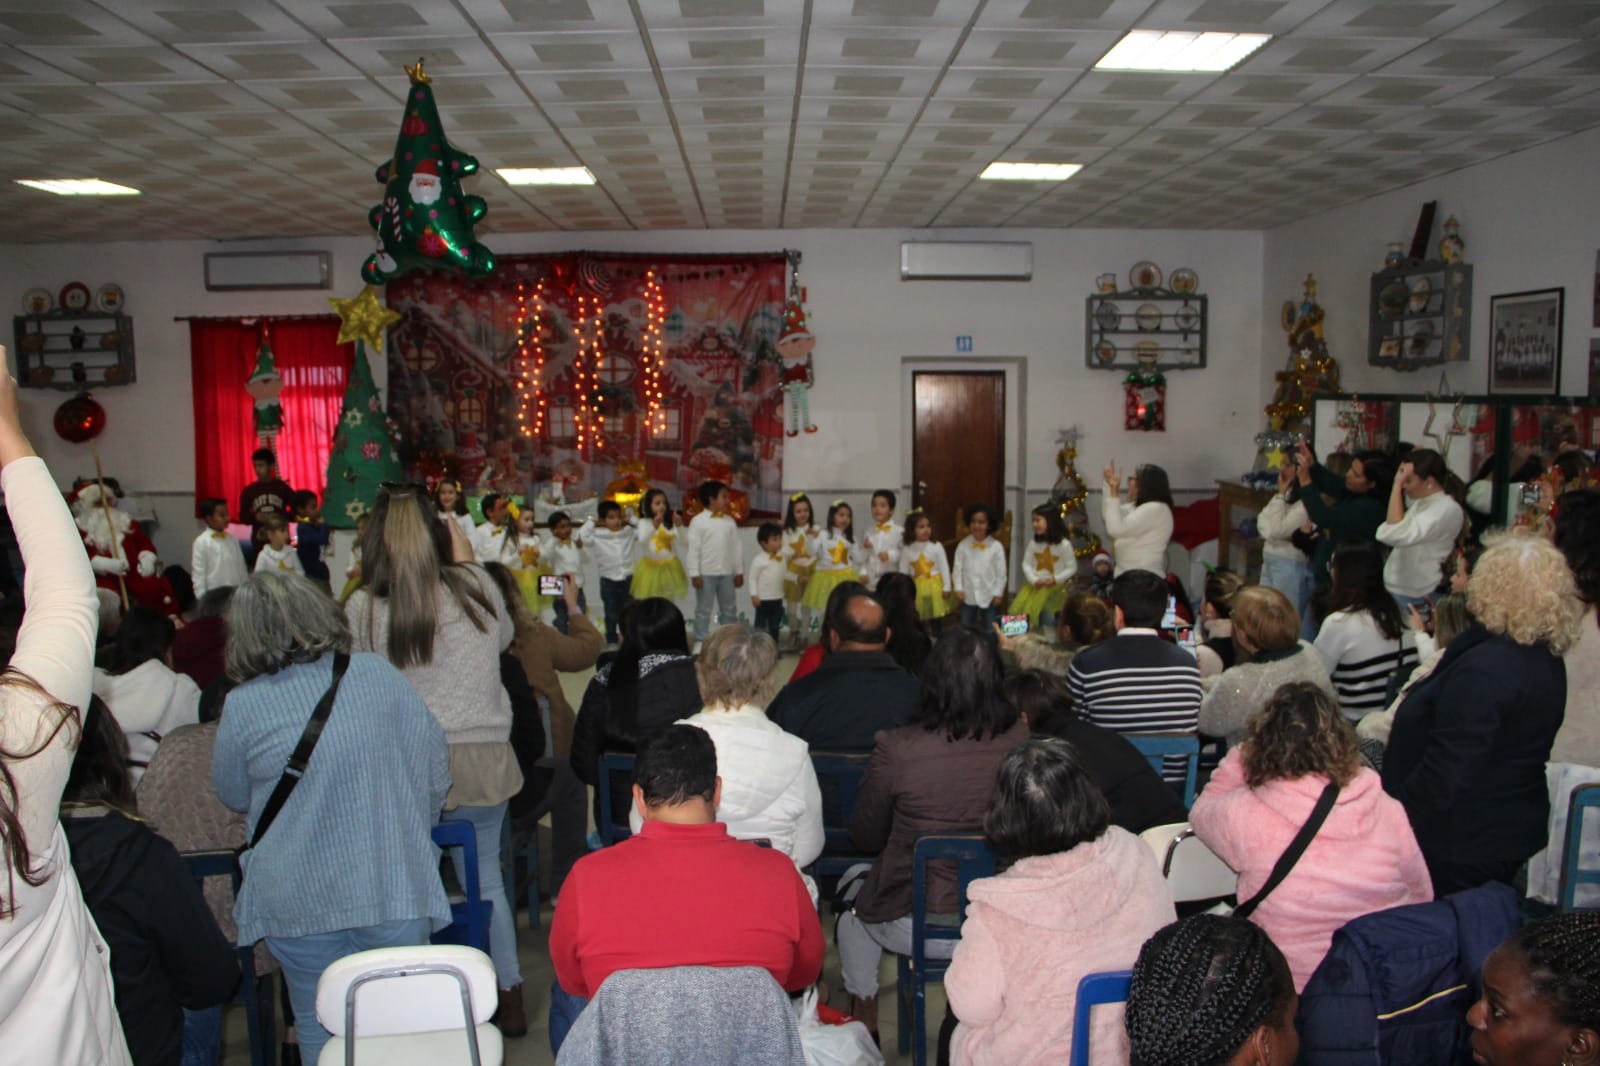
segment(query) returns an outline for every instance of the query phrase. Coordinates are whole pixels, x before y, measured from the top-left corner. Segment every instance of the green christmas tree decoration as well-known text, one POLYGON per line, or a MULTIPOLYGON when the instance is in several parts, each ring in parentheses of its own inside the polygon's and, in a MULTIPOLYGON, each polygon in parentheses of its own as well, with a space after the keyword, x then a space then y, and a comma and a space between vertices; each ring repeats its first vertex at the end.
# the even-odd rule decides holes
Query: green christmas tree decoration
POLYGON ((327 473, 323 511, 327 524, 334 528, 354 528, 358 519, 373 508, 381 483, 402 481, 404 474, 398 451, 399 435, 397 425, 387 416, 372 375, 364 343, 357 341, 354 361, 331 451, 327 473))
POLYGON ((413 67, 404 68, 410 78, 406 109, 392 158, 376 169, 376 180, 385 187, 385 201, 371 209, 368 220, 378 236, 375 252, 363 263, 362 276, 369 284, 380 284, 414 270, 453 270, 472 276, 488 275, 495 267, 494 253, 476 241, 472 225, 486 214, 487 206, 481 197, 464 195, 460 180, 476 172, 479 164, 474 157, 451 147, 444 135, 429 76, 424 73, 422 59, 413 67))

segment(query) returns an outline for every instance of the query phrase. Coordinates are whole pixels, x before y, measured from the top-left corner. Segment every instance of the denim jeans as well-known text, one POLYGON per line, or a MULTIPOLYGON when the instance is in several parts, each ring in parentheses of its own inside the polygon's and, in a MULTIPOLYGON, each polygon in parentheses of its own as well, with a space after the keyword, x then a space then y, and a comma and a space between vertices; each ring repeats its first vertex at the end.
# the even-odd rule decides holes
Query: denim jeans
POLYGON ((1303 614, 1309 602, 1313 583, 1309 562, 1303 559, 1298 560, 1270 554, 1263 556, 1260 584, 1281 592, 1288 597, 1298 614, 1303 614))
POLYGON ((604 613, 605 637, 608 644, 618 642, 618 625, 623 611, 631 600, 631 578, 616 580, 600 577, 600 587, 604 613))
POLYGON ((962 603, 960 609, 960 622, 965 625, 970 624, 980 625, 986 632, 991 631, 993 626, 999 624, 1002 614, 1001 609, 993 606, 979 606, 969 603, 962 603))
POLYGON ((733 624, 736 620, 734 576, 730 574, 716 575, 701 575, 702 586, 696 590, 696 605, 694 627, 695 641, 704 641, 709 634, 712 609, 714 603, 717 609, 719 626, 733 624))
POLYGON ((767 632, 775 642, 779 642, 781 629, 785 613, 785 607, 783 599, 761 600, 756 609, 753 625, 755 629, 767 632))
POLYGON ((323 971, 333 962, 350 954, 376 948, 423 945, 429 942, 431 921, 424 917, 390 921, 367 927, 289 938, 266 937, 267 948, 280 964, 293 1008, 302 1064, 315 1064, 331 1035, 316 1019, 316 988, 323 971))
MULTIPOLYGON (((515 919, 503 881, 500 852, 503 822, 506 816, 507 803, 486 807, 463 806, 443 812, 440 822, 463 822, 472 826, 476 840, 480 896, 492 904, 489 934, 489 947, 500 990, 509 989, 522 984, 517 954, 515 919)), ((464 886, 466 878, 461 859, 461 849, 447 848, 459 882, 464 886)))
MULTIPOLYGON (((565 598, 557 597, 553 604, 554 619, 553 626, 564 635, 569 634, 568 610, 565 598)), ((578 593, 578 612, 587 614, 587 605, 585 593, 581 588, 578 593)))
MULTIPOLYGON (((222 1006, 216 1006, 199 1010, 183 1009, 182 1053, 181 1066, 217 1066, 221 1053, 222 1029, 222 1006)), ((253 980, 253 975, 247 975, 244 980, 253 980)))
POLYGON ((551 998, 548 1025, 552 1054, 556 1055, 577 1019, 589 1002, 586 998, 570 994, 560 987, 559 981, 552 981, 551 998))

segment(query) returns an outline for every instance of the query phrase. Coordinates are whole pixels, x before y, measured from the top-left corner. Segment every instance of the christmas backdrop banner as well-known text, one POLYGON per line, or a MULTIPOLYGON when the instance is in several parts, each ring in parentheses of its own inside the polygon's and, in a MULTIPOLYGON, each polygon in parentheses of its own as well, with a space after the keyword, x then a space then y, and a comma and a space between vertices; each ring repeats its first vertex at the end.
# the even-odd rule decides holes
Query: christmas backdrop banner
POLYGON ((434 272, 414 274, 388 282, 387 306, 402 316, 388 337, 389 408, 404 443, 401 454, 409 478, 431 484, 444 477, 458 478, 470 494, 507 491, 573 502, 605 494, 608 484, 642 470, 645 482, 666 490, 675 508, 705 479, 723 480, 748 495, 753 517, 782 513, 782 365, 776 345, 783 331, 787 260, 785 253, 721 256, 570 254, 499 257, 493 276, 473 278, 434 272))

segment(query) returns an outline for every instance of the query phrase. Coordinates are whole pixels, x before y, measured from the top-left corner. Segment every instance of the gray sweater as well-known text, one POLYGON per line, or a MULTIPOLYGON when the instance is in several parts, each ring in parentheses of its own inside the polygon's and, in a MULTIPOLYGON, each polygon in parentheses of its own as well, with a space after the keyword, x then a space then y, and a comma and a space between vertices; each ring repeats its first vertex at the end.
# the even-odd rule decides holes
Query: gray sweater
POLYGON ((1230 746, 1236 746, 1243 737, 1247 722, 1283 684, 1306 680, 1334 695, 1328 673, 1315 649, 1302 640, 1294 649, 1263 659, 1259 654, 1254 660, 1236 665, 1224 671, 1201 702, 1198 730, 1206 735, 1224 737, 1230 746))

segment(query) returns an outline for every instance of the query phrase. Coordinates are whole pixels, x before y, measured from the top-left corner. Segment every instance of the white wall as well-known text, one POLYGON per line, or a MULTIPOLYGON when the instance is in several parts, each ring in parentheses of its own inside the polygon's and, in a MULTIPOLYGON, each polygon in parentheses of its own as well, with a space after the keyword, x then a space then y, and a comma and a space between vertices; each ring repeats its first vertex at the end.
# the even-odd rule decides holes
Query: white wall
MULTIPOLYGON (((1054 482, 1055 431, 1072 422, 1085 427, 1079 467, 1093 486, 1105 461, 1166 465, 1176 488, 1204 488, 1214 477, 1243 471, 1254 457, 1250 438, 1262 425, 1261 345, 1263 236, 1259 233, 1183 231, 1004 231, 1003 238, 1035 243, 1035 278, 1030 283, 900 282, 898 272, 899 241, 930 233, 848 230, 491 235, 485 239, 498 253, 591 249, 670 252, 802 250, 801 276, 818 342, 811 410, 820 432, 787 443, 785 486, 842 493, 864 507, 872 488, 907 484, 901 453, 908 435, 901 399, 904 359, 956 356, 956 335, 973 337, 972 358, 1025 358, 1027 387, 1015 413, 1023 438, 1007 480, 1028 490, 1028 503, 1054 482), (1097 273, 1126 270, 1141 259, 1196 269, 1211 307, 1209 368, 1170 375, 1166 434, 1123 431, 1121 375, 1084 367, 1084 305, 1097 273)), ((202 253, 257 245, 168 242, 0 246, 0 300, 19 310, 23 292, 38 284, 57 292, 67 281, 122 284, 135 325, 139 381, 95 392, 110 417, 100 444, 106 466, 130 491, 155 493, 162 521, 157 541, 167 559, 184 559, 195 524, 189 516, 193 460, 188 328, 173 316, 327 312, 326 293, 207 293, 202 278, 202 253)), ((24 388, 24 421, 60 481, 93 470, 88 447, 65 444, 50 429, 50 415, 66 393, 24 388)), ((358 292, 358 266, 371 247, 364 237, 262 243, 261 248, 331 248, 337 296, 358 292)), ((938 231, 937 239, 985 239, 995 233, 938 231)))
POLYGON ((1489 303, 1493 294, 1564 286, 1565 292, 1561 394, 1586 394, 1589 338, 1600 332, 1591 326, 1591 304, 1600 234, 1593 212, 1593 187, 1600 164, 1599 128, 1266 232, 1262 386, 1270 397, 1273 372, 1282 369, 1289 351, 1274 310, 1287 298, 1298 299, 1306 273, 1316 274, 1330 352, 1339 362, 1346 391, 1423 393, 1437 389, 1440 368, 1403 372, 1367 365, 1366 348, 1370 275, 1381 267, 1388 242, 1399 241, 1408 247, 1422 203, 1439 201, 1429 256, 1436 256, 1443 222, 1452 214, 1459 218, 1467 262, 1473 265, 1470 360, 1445 365, 1453 392, 1487 392, 1489 303))

